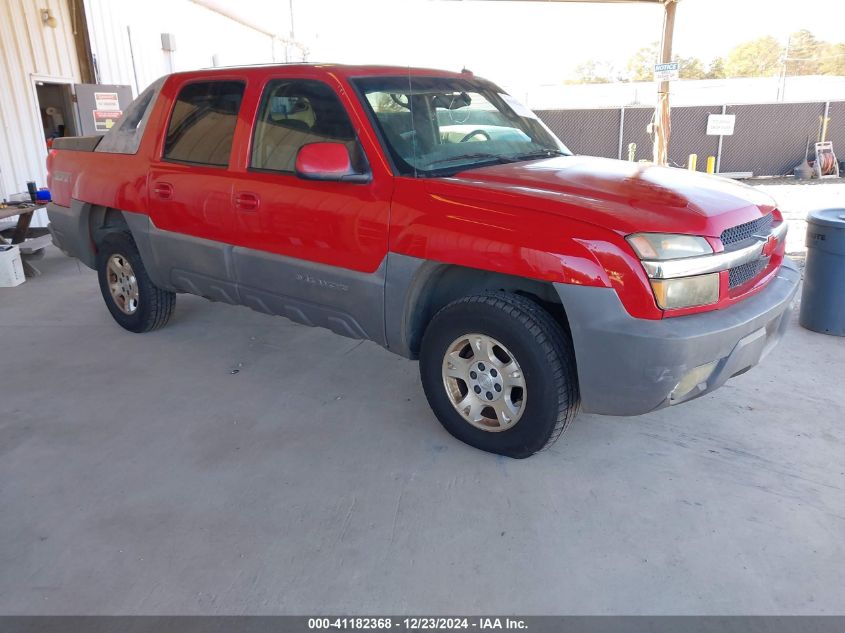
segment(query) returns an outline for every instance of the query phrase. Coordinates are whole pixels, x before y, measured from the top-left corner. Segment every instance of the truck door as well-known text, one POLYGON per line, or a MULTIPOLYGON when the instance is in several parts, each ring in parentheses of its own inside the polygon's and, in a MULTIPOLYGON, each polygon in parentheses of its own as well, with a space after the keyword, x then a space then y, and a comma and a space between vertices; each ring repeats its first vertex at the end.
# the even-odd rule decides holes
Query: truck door
POLYGON ((173 88, 175 97, 169 116, 159 158, 152 163, 148 179, 149 215, 157 230, 152 243, 157 262, 168 269, 165 273, 176 288, 231 303, 238 302, 231 260, 233 222, 231 200, 237 176, 229 168, 234 136, 246 84, 240 80, 221 80, 193 81, 173 88))
POLYGON ((240 301, 262 311, 282 314, 299 321, 324 326, 344 335, 383 341, 383 293, 387 248, 391 182, 375 179, 368 182, 327 182, 301 179, 294 170, 298 150, 308 143, 337 141, 346 145, 354 163, 366 169, 367 161, 349 115, 335 90, 322 80, 299 78, 272 78, 264 86, 257 107, 249 154, 233 195, 237 240, 234 259, 240 301))

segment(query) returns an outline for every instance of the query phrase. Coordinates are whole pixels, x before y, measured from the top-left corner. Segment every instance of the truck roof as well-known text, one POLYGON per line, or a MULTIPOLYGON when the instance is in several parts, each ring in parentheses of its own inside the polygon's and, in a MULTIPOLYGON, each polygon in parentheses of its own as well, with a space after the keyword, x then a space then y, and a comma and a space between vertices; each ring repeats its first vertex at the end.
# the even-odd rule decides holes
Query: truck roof
POLYGON ((248 71, 252 73, 263 70, 283 69, 291 71, 322 71, 347 78, 366 76, 393 76, 400 75, 458 77, 475 77, 471 71, 465 70, 458 72, 442 70, 404 66, 374 65, 352 65, 332 63, 274 63, 272 64, 261 64, 220 67, 172 73, 172 76, 189 77, 193 76, 204 77, 215 74, 230 74, 234 71, 248 71))

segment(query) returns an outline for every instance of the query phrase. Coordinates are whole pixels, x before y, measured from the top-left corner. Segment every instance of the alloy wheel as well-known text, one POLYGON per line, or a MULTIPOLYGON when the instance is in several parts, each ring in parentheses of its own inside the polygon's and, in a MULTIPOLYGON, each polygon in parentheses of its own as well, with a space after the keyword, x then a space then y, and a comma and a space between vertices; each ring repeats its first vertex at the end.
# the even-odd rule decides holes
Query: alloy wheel
POLYGON ((125 314, 132 315, 137 311, 139 303, 139 294, 138 283, 133 270, 127 258, 120 254, 113 254, 108 261, 106 270, 109 289, 115 305, 125 314))
POLYGON ((472 333, 456 338, 447 349, 442 365, 443 383, 450 401, 458 413, 471 425, 484 431, 499 432, 512 428, 520 419, 525 409, 527 393, 523 372, 514 355, 498 340, 484 334, 472 333))

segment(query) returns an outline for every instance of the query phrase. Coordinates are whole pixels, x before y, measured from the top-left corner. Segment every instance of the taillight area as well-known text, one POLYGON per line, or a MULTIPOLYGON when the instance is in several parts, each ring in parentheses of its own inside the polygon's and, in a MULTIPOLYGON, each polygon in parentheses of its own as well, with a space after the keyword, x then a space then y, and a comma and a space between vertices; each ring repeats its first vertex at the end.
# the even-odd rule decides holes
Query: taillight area
POLYGON ((47 187, 52 189, 52 168, 56 153, 56 149, 49 149, 46 161, 46 167, 47 187))

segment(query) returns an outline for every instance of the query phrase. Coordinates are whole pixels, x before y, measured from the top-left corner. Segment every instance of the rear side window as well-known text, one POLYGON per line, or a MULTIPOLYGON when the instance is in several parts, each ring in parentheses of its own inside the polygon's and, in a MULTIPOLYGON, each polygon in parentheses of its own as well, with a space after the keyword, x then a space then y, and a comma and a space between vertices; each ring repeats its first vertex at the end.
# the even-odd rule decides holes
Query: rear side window
POLYGON ((340 142, 347 145, 355 168, 361 169, 364 159, 356 140, 355 132, 345 109, 333 89, 318 80, 272 80, 265 88, 255 126, 251 162, 251 168, 284 172, 294 172, 297 151, 304 145, 317 142, 340 142))
POLYGON ((128 154, 135 154, 138 150, 154 104, 165 81, 164 76, 152 84, 129 105, 123 115, 115 126, 105 134, 95 150, 97 152, 128 154))
POLYGON ((167 160, 217 166, 228 166, 236 123, 244 92, 245 83, 236 81, 213 81, 188 84, 182 88, 177 98, 168 126, 163 157, 167 160))

